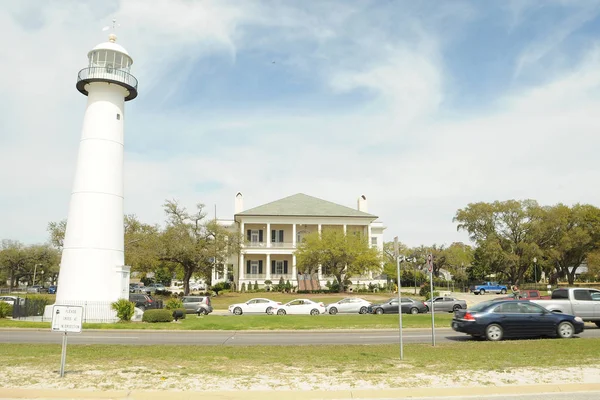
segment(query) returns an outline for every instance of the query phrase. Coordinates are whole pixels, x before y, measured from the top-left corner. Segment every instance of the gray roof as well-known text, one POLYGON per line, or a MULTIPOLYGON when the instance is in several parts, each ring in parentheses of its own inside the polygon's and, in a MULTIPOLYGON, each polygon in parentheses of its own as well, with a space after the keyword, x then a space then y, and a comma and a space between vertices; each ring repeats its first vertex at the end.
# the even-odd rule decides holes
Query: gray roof
POLYGON ((300 193, 294 195, 262 205, 236 214, 236 216, 301 216, 324 217, 360 217, 376 219, 377 216, 364 212, 300 193))

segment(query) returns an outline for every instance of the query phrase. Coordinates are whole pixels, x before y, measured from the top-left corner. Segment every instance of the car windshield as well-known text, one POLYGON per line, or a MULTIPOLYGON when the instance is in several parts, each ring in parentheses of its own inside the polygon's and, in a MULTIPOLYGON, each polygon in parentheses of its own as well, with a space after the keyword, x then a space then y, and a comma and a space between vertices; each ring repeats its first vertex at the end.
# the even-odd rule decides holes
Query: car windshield
POLYGON ((469 311, 477 312, 482 311, 488 307, 492 304, 494 304, 494 302, 492 301, 485 301, 480 303, 479 303, 469 308, 469 311))

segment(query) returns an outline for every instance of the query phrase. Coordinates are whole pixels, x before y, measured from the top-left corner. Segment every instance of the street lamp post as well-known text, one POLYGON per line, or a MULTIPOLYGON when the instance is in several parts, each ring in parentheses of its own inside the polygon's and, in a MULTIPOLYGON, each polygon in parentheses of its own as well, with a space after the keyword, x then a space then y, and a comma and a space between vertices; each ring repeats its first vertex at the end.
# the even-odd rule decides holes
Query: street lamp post
POLYGON ((537 290, 537 258, 535 257, 533 258, 534 268, 534 274, 535 286, 534 286, 537 290))

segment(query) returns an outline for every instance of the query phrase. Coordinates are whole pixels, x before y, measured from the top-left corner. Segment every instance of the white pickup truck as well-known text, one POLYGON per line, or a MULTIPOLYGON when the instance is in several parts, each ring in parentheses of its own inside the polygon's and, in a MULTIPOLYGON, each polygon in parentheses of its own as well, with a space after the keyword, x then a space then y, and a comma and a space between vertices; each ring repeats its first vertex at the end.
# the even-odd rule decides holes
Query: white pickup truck
POLYGON ((600 290, 588 288, 561 288, 553 290, 551 299, 545 300, 529 300, 540 305, 552 312, 558 312, 577 316, 581 317, 584 321, 594 322, 600 328, 600 290))

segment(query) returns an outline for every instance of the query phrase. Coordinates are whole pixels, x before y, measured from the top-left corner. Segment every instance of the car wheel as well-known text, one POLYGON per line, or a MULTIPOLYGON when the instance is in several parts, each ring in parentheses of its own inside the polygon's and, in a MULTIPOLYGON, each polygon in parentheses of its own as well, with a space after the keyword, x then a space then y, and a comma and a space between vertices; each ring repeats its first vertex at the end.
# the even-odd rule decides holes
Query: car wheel
POLYGON ((383 314, 384 314, 384 310, 381 308, 377 308, 375 312, 375 313, 380 315, 383 314))
POLYGON ((235 309, 234 307, 233 313, 236 315, 242 315, 243 312, 241 308, 240 307, 236 307, 235 309))
POLYGON ((595 323, 598 328, 600 328, 600 321, 596 322, 595 323))
POLYGON ((502 339, 503 335, 503 330, 501 326, 497 324, 491 324, 486 328, 485 335, 486 333, 486 338, 491 341, 498 341, 502 339))
POLYGON ((329 309, 329 314, 333 315, 337 314, 338 311, 337 308, 333 307, 329 309))
POLYGON ((507 290, 505 289, 501 289, 500 293, 502 294, 506 294, 507 292, 507 290))
POLYGON ((364 307, 364 306, 360 308, 359 313, 360 314, 366 314, 368 311, 367 307, 364 307))
POLYGON ((272 313, 273 308, 270 306, 266 309, 265 313, 266 311, 266 314, 271 315, 272 313))
POLYGON ((420 311, 416 308, 414 307, 410 309, 410 313, 413 314, 418 314, 419 312, 420 311))
POLYGON ((207 315, 207 311, 205 309, 202 309, 198 310, 197 314, 198 316, 203 315, 207 315))
POLYGON ((483 295, 487 292, 483 289, 480 289, 479 294, 481 295, 483 295))
POLYGON ((277 315, 286 315, 286 311, 282 309, 281 309, 277 311, 277 315))
POLYGON ((313 309, 310 311, 310 315, 319 315, 320 313, 318 309, 313 309))
POLYGON ((429 312, 430 310, 428 306, 426 304, 425 308, 425 312, 429 312))
POLYGON ((453 307, 453 311, 455 312, 462 309, 462 307, 461 306, 457 304, 458 305, 454 305, 453 307))
POLYGON ((559 324, 557 329, 557 333, 560 338, 569 338, 573 337, 574 333, 574 328, 573 326, 570 322, 564 321, 559 324))

